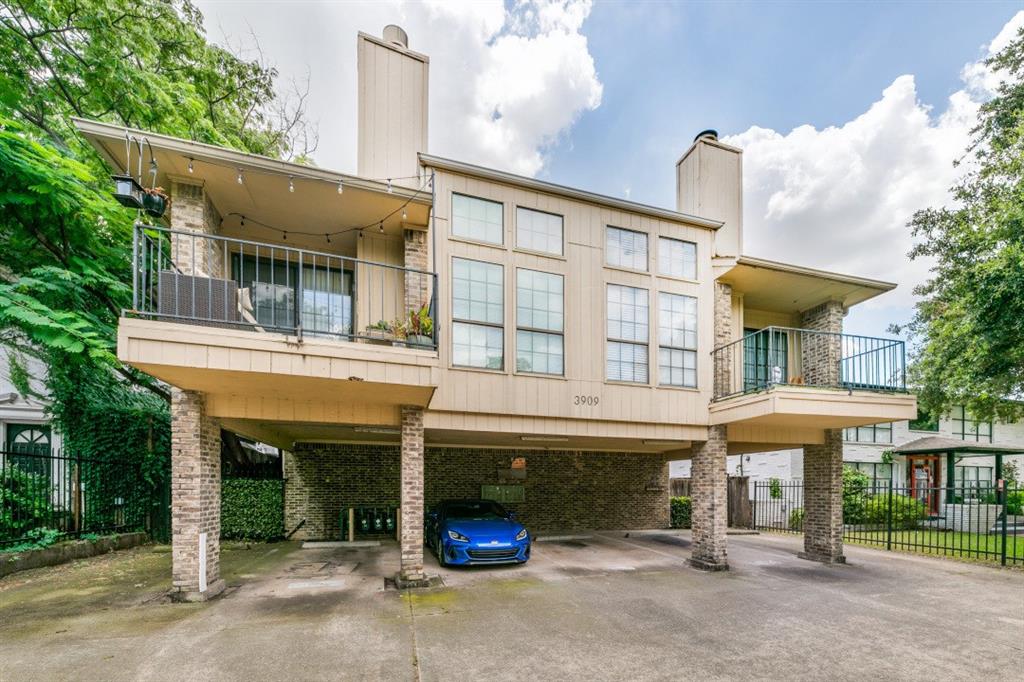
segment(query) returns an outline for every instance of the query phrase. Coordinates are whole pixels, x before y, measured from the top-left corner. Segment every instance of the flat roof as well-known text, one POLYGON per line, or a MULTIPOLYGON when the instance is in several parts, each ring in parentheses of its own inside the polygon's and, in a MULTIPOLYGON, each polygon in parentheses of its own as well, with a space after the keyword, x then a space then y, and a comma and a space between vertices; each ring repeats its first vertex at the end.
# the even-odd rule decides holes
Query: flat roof
POLYGON ((970 456, 981 456, 1001 454, 1024 454, 1024 447, 992 443, 987 444, 972 442, 937 436, 926 436, 903 444, 895 448, 895 452, 900 455, 923 454, 941 454, 950 452, 970 456))
POLYGON ((600 194, 477 165, 420 152, 419 158, 422 165, 512 185, 531 190, 653 217, 715 230, 724 225, 722 221, 713 220, 662 208, 600 194))

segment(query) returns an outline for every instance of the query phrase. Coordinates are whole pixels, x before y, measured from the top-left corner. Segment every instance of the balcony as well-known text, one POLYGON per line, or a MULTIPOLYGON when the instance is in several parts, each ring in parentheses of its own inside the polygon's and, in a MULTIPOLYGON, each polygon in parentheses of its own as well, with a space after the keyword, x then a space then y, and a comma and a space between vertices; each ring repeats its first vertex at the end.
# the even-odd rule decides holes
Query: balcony
POLYGON ((915 418, 917 401, 906 390, 906 367, 905 346, 903 341, 787 327, 767 327, 716 349, 712 352, 714 378, 711 423, 820 428, 835 428, 915 418))
POLYGON ((437 385, 436 274, 396 265, 242 239, 137 225, 133 239, 133 309, 124 313, 119 329, 119 358, 179 388, 202 391, 218 406, 213 412, 222 417, 391 424, 399 404, 427 405, 437 385))

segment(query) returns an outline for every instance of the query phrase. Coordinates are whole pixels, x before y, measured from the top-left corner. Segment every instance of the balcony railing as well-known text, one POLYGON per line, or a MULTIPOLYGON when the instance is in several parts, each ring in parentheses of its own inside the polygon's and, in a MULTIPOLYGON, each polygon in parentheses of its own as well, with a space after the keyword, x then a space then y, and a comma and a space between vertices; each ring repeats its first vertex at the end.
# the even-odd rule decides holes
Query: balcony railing
POLYGON ((768 327, 713 350, 714 400, 767 389, 777 385, 792 385, 874 391, 901 392, 906 390, 906 369, 905 346, 902 341, 804 329, 768 327))
POLYGON ((136 316, 193 324, 346 340, 427 349, 437 349, 436 308, 438 283, 435 273, 337 255, 232 238, 137 225, 134 232, 133 269, 133 311, 136 316))

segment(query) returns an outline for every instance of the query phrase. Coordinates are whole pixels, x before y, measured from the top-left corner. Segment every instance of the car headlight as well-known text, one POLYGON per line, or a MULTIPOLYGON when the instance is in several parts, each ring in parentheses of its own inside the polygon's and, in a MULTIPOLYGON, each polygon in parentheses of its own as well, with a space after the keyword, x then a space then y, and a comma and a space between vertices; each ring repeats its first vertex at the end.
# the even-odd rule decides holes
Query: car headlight
POLYGON ((468 538, 460 533, 452 530, 447 531, 449 537, 453 540, 461 542, 469 542, 468 538))
POLYGON ((524 540, 528 535, 528 531, 524 528, 515 536, 515 540, 518 541, 524 540))

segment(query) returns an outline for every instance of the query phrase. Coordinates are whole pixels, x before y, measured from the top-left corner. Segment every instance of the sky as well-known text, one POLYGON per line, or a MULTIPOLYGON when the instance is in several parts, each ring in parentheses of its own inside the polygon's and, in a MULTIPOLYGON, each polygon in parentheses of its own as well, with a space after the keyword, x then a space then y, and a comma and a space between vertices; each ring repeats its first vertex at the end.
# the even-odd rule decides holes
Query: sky
POLYGON ((430 152, 648 204, 675 209, 675 163, 699 131, 714 127, 724 141, 744 149, 744 253, 751 255, 895 282, 898 289, 852 309, 843 324, 847 332, 888 337, 887 326, 910 321, 914 287, 927 279, 929 263, 906 258, 914 242, 906 225, 915 210, 950 203, 948 188, 966 168, 952 165, 964 155, 978 108, 999 81, 981 62, 1024 26, 1020 2, 608 2, 580 0, 313 2, 198 0, 210 39, 249 51, 257 41, 264 59, 279 68, 282 83, 309 78, 308 114, 320 131, 315 163, 349 173, 356 169, 356 31, 379 35, 384 25, 396 22, 408 31, 411 49, 430 55, 430 152))

